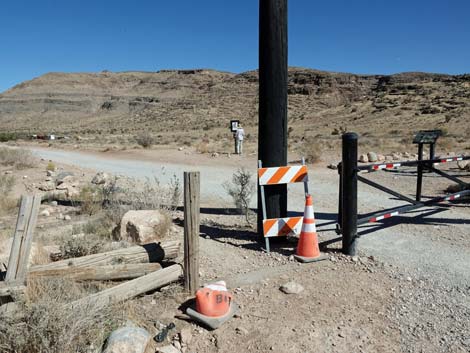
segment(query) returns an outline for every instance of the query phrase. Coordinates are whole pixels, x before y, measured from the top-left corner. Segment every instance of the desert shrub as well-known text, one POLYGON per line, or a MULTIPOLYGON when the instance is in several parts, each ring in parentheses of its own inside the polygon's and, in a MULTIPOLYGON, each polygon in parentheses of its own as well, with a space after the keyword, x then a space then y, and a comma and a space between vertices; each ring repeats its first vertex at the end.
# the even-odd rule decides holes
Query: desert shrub
POLYGON ((149 133, 143 133, 141 134, 136 136, 135 139, 137 144, 145 148, 148 148, 152 146, 155 142, 153 136, 149 133))
POLYGON ((10 195, 15 184, 15 180, 14 176, 8 175, 0 175, 0 194, 3 196, 0 200, 0 215, 10 214, 12 211, 16 209, 18 202, 17 200, 10 197, 10 195))
POLYGON ((53 279, 28 280, 28 286, 25 298, 19 301, 18 315, 5 316, 0 313, 0 351, 6 353, 61 353, 66 352, 85 353, 99 350, 109 333, 123 321, 123 314, 118 307, 107 307, 103 308, 91 303, 85 307, 81 306, 66 306, 67 303, 87 295, 86 287, 61 278, 53 279))
POLYGON ((46 167, 46 170, 49 171, 55 171, 56 169, 56 168, 55 164, 51 161, 49 161, 46 167))
POLYGON ((85 186, 80 190, 79 199, 81 203, 80 208, 80 213, 90 215, 90 216, 95 214, 102 210, 103 202, 103 194, 102 189, 91 184, 85 186))
POLYGON ((322 154, 322 149, 319 143, 317 142, 306 140, 303 144, 301 148, 301 153, 307 163, 314 163, 320 161, 322 154))
POLYGON ((100 253, 105 245, 105 240, 101 236, 93 234, 76 234, 69 237, 62 238, 63 242, 59 244, 61 254, 59 258, 62 259, 66 259, 84 256, 94 254, 100 253))
POLYGON ((198 153, 205 154, 210 152, 209 145, 209 143, 204 141, 202 141, 196 145, 196 150, 198 153))
POLYGON ((8 175, 1 175, 0 178, 0 192, 2 196, 9 195, 11 192, 15 184, 15 180, 14 176, 8 175))
POLYGON ((252 179, 252 173, 243 168, 240 168, 233 174, 231 182, 228 181, 222 184, 227 193, 231 196, 236 207, 245 217, 247 224, 251 226, 250 216, 250 210, 249 205, 252 198, 254 194, 256 189, 256 185, 252 179))
POLYGON ((0 142, 4 142, 13 141, 18 139, 18 137, 16 133, 6 132, 1 132, 0 135, 0 142))
POLYGON ((162 185, 157 177, 151 178, 146 178, 143 182, 132 178, 112 178, 102 189, 104 211, 109 219, 115 224, 119 224, 124 214, 130 210, 157 210, 166 211, 169 213, 173 212, 180 203, 181 195, 181 183, 177 177, 173 175, 168 184, 162 185))
POLYGON ((36 166, 36 160, 33 155, 31 151, 24 149, 10 148, 4 147, 0 147, 0 164, 6 166, 12 166, 18 169, 24 169, 36 166))

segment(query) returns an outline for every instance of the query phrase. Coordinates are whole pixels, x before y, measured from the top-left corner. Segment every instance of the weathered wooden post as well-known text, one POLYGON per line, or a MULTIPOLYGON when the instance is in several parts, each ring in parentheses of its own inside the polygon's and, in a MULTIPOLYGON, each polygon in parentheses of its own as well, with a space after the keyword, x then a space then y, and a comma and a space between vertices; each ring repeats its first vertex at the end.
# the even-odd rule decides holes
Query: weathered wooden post
MULTIPOLYGON (((262 161, 263 167, 283 166, 287 165, 287 84, 288 80, 287 41, 287 0, 260 0, 259 31, 259 131, 258 160, 262 161)), ((273 185, 265 190, 266 209, 268 218, 278 218, 287 216, 287 185, 273 185)), ((261 196, 258 190, 258 232, 262 237, 262 221, 261 196)))
POLYGON ((185 172, 184 175, 184 278, 185 288, 189 293, 194 294, 199 287, 199 249, 200 213, 200 172, 185 172))

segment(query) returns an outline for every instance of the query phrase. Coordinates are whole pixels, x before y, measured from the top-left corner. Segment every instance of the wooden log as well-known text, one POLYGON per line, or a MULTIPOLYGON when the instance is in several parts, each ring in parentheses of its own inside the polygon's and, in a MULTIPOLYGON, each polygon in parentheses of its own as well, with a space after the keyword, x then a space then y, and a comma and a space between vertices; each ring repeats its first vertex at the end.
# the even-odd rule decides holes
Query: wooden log
POLYGON ((33 235, 37 220, 38 213, 41 201, 41 198, 38 194, 33 196, 22 196, 20 207, 11 250, 9 259, 7 272, 5 278, 6 282, 18 281, 21 282, 25 280, 31 249, 33 235))
POLYGON ((184 278, 185 288, 190 294, 194 294, 199 287, 199 243, 200 221, 200 172, 185 172, 184 175, 184 278))
POLYGON ((73 266, 63 269, 41 269, 34 268, 28 273, 29 278, 48 277, 61 277, 78 281, 95 280, 99 281, 116 280, 127 280, 137 278, 161 269, 163 267, 158 263, 142 263, 140 264, 130 264, 110 265, 81 267, 73 266))
POLYGON ((95 267, 93 266, 109 265, 157 262, 174 259, 178 256, 180 245, 180 241, 169 241, 160 243, 152 243, 115 250, 107 252, 54 262, 49 264, 33 266, 31 272, 39 271, 67 269, 72 267, 76 268, 95 267))
POLYGON ((0 297, 6 297, 14 295, 18 293, 21 294, 26 290, 26 286, 17 282, 12 282, 8 283, 4 282, 0 282, 0 297))
POLYGON ((68 304, 68 306, 77 307, 82 307, 92 306, 95 308, 101 308, 109 305, 118 303, 132 298, 150 291, 155 290, 178 280, 183 274, 182 267, 178 264, 176 264, 168 267, 116 286, 91 295, 68 304))

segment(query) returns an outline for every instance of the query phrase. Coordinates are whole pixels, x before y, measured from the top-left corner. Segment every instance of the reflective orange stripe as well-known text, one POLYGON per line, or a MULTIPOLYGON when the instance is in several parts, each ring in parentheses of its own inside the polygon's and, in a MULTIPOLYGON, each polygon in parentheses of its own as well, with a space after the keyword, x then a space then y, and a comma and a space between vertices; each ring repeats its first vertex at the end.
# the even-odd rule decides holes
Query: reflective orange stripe
POLYGON ((297 173, 292 180, 292 182, 298 182, 303 180, 307 175, 307 170, 306 166, 302 166, 302 167, 297 173))
POLYGON ((292 218, 288 220, 288 221, 279 232, 279 235, 286 235, 290 233, 298 222, 300 220, 297 218, 292 218))
POLYGON ((273 225, 277 223, 277 219, 267 219, 269 220, 265 220, 263 224, 263 228, 264 234, 267 234, 269 231, 273 226, 273 225))
POLYGON ((280 167, 276 172, 270 179, 268 183, 270 184, 274 184, 278 183, 287 172, 288 172, 289 168, 290 167, 280 167))

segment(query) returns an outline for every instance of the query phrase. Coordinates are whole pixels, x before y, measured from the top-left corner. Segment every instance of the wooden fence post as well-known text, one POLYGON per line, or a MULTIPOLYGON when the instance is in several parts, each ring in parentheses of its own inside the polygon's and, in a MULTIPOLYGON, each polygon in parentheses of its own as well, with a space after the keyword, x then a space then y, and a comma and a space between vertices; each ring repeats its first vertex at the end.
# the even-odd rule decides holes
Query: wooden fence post
POLYGON ((185 288, 189 293, 194 294, 199 287, 199 242, 200 220, 200 172, 184 172, 184 276, 185 288))
POLYGON ((33 235, 41 202, 41 198, 38 194, 33 196, 23 196, 22 198, 15 231, 12 246, 8 263, 8 267, 5 279, 6 282, 15 282, 22 283, 25 281, 32 244, 33 235))

